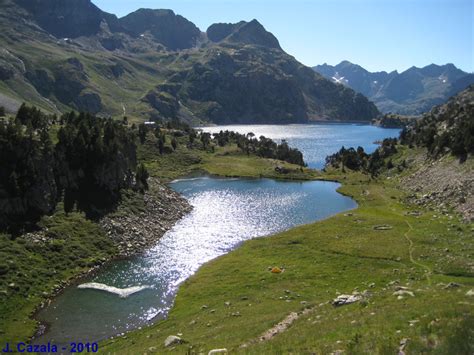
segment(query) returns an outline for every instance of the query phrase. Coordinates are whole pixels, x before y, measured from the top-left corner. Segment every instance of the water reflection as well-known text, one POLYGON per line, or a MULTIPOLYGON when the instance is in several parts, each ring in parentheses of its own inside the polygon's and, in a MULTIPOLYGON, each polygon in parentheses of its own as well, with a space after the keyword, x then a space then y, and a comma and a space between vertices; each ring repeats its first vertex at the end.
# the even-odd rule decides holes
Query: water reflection
POLYGON ((386 129, 370 125, 354 124, 333 124, 305 124, 283 125, 236 125, 224 126, 204 127, 203 130, 212 133, 216 133, 222 130, 226 130, 238 132, 244 134, 251 132, 257 137, 263 136, 279 141, 283 139, 287 140, 290 146, 300 149, 303 153, 305 161, 310 167, 320 169, 324 167, 326 156, 333 154, 343 146, 347 148, 362 146, 367 153, 372 153, 377 147, 376 141, 380 141, 386 138, 398 137, 400 129, 386 129))

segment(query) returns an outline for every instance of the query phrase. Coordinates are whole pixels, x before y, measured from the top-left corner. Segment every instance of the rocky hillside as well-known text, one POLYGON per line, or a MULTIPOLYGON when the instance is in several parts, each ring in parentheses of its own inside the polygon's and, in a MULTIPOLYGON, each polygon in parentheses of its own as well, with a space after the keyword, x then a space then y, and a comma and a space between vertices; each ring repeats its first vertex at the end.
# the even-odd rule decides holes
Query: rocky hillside
POLYGON ((327 168, 347 169, 361 171, 374 177, 386 175, 390 179, 394 179, 400 182, 400 187, 411 192, 409 196, 410 202, 437 210, 440 214, 447 215, 454 210, 462 216, 464 220, 473 222, 474 216, 474 84, 465 89, 446 103, 435 107, 429 112, 418 118, 390 114, 385 115, 374 123, 384 126, 404 126, 399 139, 385 139, 374 153, 367 155, 361 147, 345 149, 344 147, 338 152, 326 158, 327 168))
POLYGON ((462 216, 464 220, 470 222, 474 221, 474 162, 472 158, 463 163, 449 156, 444 156, 438 159, 432 160, 427 160, 425 154, 414 154, 407 161, 408 165, 415 168, 415 171, 405 176, 401 179, 402 185, 412 193, 409 197, 410 202, 418 205, 425 206, 437 211, 441 214, 447 214, 453 209, 462 216))
POLYGON ((446 214, 452 209, 456 210, 467 221, 474 221, 474 88, 473 84, 443 105, 437 106, 403 131, 400 138, 403 144, 416 149, 410 149, 405 163, 411 168, 409 174, 403 174, 402 185, 413 193, 409 198, 414 203, 427 206, 438 211, 442 214, 446 214))
POLYGON ((282 50, 276 38, 257 21, 213 25, 203 33, 191 22, 170 10, 140 9, 122 18, 102 11, 89 0, 68 1, 64 0, 2 0, 0 4, 0 106, 5 106, 8 111, 14 111, 24 100, 51 112, 62 112, 71 108, 108 116, 126 115, 133 118, 167 119, 177 117, 193 122, 212 121, 217 123, 304 122, 311 120, 350 120, 369 121, 379 114, 377 108, 362 95, 333 83, 304 66, 282 50))
POLYGON ((474 76, 456 68, 453 64, 439 65, 432 64, 422 68, 412 67, 401 73, 394 71, 389 73, 385 72, 370 72, 360 66, 347 61, 343 61, 335 67, 327 64, 319 65, 312 69, 329 79, 340 84, 350 87, 366 96, 376 104, 380 111, 409 115, 417 115, 428 111, 435 105, 443 103, 450 97, 465 89, 470 84, 474 83, 474 76))

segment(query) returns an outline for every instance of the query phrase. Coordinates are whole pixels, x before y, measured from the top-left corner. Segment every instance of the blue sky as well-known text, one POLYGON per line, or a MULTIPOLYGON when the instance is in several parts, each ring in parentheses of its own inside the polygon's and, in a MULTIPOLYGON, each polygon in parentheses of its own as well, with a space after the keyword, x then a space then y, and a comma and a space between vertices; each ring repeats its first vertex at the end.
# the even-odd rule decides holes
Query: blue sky
POLYGON ((418 67, 433 63, 439 64, 452 63, 468 72, 474 72, 474 0, 135 0, 92 0, 96 5, 105 11, 113 13, 121 17, 139 8, 164 8, 171 9, 193 22, 204 32, 211 23, 257 19, 278 38, 283 49, 303 63, 310 66, 325 63, 336 64, 345 59, 361 65, 371 71, 390 70, 404 70, 414 65, 418 67))

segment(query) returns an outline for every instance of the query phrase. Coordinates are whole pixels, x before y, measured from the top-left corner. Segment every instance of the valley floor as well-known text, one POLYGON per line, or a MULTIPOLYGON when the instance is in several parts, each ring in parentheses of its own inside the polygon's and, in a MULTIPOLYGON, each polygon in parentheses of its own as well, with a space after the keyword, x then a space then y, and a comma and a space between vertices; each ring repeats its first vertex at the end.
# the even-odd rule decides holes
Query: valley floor
MULTIPOLYGON (((382 176, 374 181, 364 174, 333 171, 320 173, 285 165, 291 172, 283 176, 274 171, 282 163, 239 154, 234 147, 219 148, 215 153, 193 152, 180 147, 176 153, 159 157, 146 146, 141 155, 152 175, 166 181, 198 170, 219 175, 234 176, 338 180, 343 183, 339 191, 357 200, 360 208, 350 213, 340 214, 320 222, 303 226, 269 237, 248 241, 238 249, 205 265, 182 285, 168 319, 148 327, 100 344, 100 353, 205 353, 216 348, 226 348, 231 353, 261 354, 266 353, 392 353, 397 352, 455 354, 472 353, 474 344, 472 336, 474 295, 472 224, 463 223, 452 211, 441 213, 412 205, 407 200, 408 193, 400 188, 400 176, 382 176), (359 301, 335 308, 330 302, 342 294, 354 294, 359 301), (171 334, 183 338, 184 343, 165 347, 164 342, 171 334), (271 273, 273 267, 283 268, 283 273, 271 273)), ((48 227, 60 233, 72 234, 73 243, 53 242, 42 257, 33 253, 31 248, 16 241, 3 245, 1 250, 16 266, 21 281, 6 290, 9 298, 2 297, 1 339, 20 340, 33 334, 36 322, 28 317, 55 284, 102 260, 109 258, 118 252, 96 224, 86 222, 78 213, 66 217, 60 214, 51 217, 48 227), (76 253, 81 257, 71 263, 67 262, 67 256, 76 253), (56 247, 63 250, 61 258, 54 258, 56 247), (28 272, 31 262, 38 263, 36 271, 28 272), (29 290, 23 286, 36 277, 29 290), (54 264, 47 264, 48 257, 54 264)))

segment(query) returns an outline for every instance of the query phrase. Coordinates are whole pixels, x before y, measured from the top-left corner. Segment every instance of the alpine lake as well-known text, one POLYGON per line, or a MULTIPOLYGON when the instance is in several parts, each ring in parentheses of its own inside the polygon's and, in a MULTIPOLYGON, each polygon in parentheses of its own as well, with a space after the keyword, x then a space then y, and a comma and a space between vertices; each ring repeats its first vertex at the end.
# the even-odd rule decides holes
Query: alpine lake
MULTIPOLYGON (((141 286, 142 290, 125 297, 103 290, 78 288, 76 283, 67 288, 46 307, 37 314, 37 319, 46 325, 46 332, 34 341, 40 343, 52 342, 65 345, 72 337, 77 341, 88 342, 103 340, 150 324, 166 317, 181 283, 196 272, 201 265, 236 248, 245 240, 270 235, 299 225, 311 223, 357 207, 355 201, 338 193, 339 183, 322 181, 307 181, 303 182, 263 179, 224 178, 201 176, 173 181, 170 186, 185 197, 193 207, 192 211, 182 219, 158 241, 154 247, 135 257, 110 262, 80 283, 98 283, 118 288, 125 288, 141 286)), ((301 150, 309 167, 319 169, 324 167, 325 157, 339 150, 342 146, 356 148, 361 145, 368 154, 375 150, 378 142, 386 138, 399 136, 399 129, 385 129, 367 125, 353 124, 306 124, 302 125, 244 125, 203 127, 204 131, 214 133, 224 130, 234 131, 245 134, 251 132, 257 137, 264 136, 278 141, 286 140, 290 146, 301 150)))

